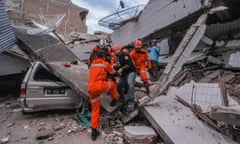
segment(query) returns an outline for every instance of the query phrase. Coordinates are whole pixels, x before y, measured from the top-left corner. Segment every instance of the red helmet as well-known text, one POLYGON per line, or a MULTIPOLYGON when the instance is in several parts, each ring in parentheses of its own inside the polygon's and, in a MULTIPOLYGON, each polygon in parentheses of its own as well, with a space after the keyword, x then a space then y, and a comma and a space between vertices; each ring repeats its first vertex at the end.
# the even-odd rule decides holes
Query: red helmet
POLYGON ((142 41, 138 40, 136 40, 134 44, 135 47, 139 48, 143 46, 142 41))
POLYGON ((115 53, 117 53, 121 50, 122 46, 120 45, 114 45, 112 48, 115 53))
POLYGON ((128 53, 128 49, 124 48, 122 51, 122 52, 127 54, 128 53))

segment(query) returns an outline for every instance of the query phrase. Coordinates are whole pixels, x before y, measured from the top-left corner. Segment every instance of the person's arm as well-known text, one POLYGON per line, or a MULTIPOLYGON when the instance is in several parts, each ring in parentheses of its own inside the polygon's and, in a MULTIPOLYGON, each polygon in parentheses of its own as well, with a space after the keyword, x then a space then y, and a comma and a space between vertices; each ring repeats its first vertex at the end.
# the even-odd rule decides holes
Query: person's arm
POLYGON ((148 69, 152 69, 152 67, 151 62, 147 53, 145 55, 147 63, 147 67, 148 69))
POLYGON ((112 65, 107 62, 105 63, 107 67, 106 66, 107 73, 113 76, 119 76, 120 75, 119 72, 115 71, 115 69, 111 66, 112 65))
POLYGON ((126 64, 117 71, 120 73, 121 73, 126 69, 130 67, 128 64, 126 64))
POLYGON ((160 46, 156 46, 155 49, 156 53, 158 53, 159 55, 160 50, 160 46))

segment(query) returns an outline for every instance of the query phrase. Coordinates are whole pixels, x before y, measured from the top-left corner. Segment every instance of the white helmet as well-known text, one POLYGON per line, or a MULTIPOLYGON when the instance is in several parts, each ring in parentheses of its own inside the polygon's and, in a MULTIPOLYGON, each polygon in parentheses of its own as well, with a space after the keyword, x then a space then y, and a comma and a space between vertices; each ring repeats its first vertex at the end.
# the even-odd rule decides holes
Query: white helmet
POLYGON ((100 47, 98 48, 107 48, 105 47, 109 46, 109 44, 107 40, 105 39, 101 39, 99 42, 98 46, 100 47))

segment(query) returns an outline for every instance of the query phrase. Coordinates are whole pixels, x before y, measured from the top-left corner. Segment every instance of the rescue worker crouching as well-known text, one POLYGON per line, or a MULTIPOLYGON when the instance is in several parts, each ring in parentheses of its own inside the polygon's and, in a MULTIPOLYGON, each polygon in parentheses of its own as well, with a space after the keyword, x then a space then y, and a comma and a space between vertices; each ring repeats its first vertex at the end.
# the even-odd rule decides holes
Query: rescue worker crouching
POLYGON ((112 100, 111 104, 114 100, 116 103, 118 94, 116 84, 112 79, 107 80, 107 75, 119 76, 118 75, 120 74, 113 69, 113 67, 103 58, 106 56, 106 52, 104 49, 100 49, 100 50, 96 55, 95 59, 92 62, 89 68, 88 88, 88 93, 91 105, 91 127, 92 131, 91 136, 92 140, 96 140, 99 134, 98 128, 99 124, 100 106, 100 98, 101 94, 109 91, 112 100))

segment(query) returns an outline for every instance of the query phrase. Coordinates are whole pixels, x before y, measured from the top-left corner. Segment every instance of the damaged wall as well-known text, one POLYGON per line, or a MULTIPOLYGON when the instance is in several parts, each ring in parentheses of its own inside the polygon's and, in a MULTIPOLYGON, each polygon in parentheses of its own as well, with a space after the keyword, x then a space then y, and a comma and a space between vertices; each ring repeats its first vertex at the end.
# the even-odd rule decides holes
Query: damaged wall
POLYGON ((162 0, 152 0, 145 8, 141 14, 139 16, 137 20, 131 21, 125 24, 118 29, 114 31, 111 37, 113 43, 122 43, 120 44, 125 45, 129 44, 134 41, 138 38, 143 38, 148 36, 155 32, 168 26, 198 11, 202 8, 202 5, 200 0, 180 0, 176 1, 162 0))
POLYGON ((42 24, 42 22, 39 15, 42 13, 44 15, 49 15, 63 14, 65 13, 66 15, 63 20, 61 24, 57 29, 57 33, 61 34, 66 35, 76 30, 76 31, 86 33, 87 31, 86 20, 86 16, 88 12, 88 10, 74 5, 70 2, 68 1, 60 1, 62 2, 51 0, 40 0, 36 1, 32 0, 20 0, 16 2, 18 3, 9 3, 11 2, 6 3, 6 7, 7 7, 9 11, 8 12, 9 17, 14 18, 30 18, 42 24), (16 5, 14 9, 10 8, 12 5, 16 5), (85 17, 80 14, 84 13, 85 11, 85 17), (23 3, 23 6, 21 7, 22 4, 17 5, 19 3, 23 3))
POLYGON ((14 44, 16 40, 15 35, 12 28, 8 17, 5 10, 4 6, 3 1, 0 1, 0 53, 7 49, 8 48, 9 48, 14 44))

